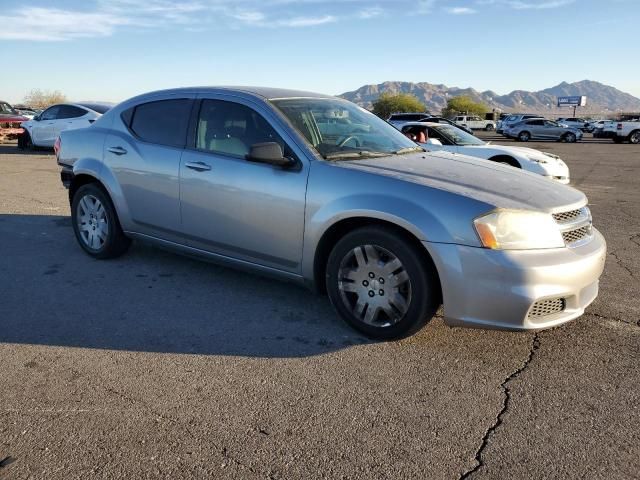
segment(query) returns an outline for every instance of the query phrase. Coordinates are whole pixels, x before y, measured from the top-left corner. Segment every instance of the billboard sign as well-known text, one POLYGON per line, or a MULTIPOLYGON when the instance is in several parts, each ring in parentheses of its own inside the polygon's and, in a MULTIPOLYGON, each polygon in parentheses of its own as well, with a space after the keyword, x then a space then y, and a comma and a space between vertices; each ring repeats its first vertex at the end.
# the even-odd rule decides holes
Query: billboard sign
POLYGON ((570 106, 586 106, 586 96, 564 96, 562 97, 557 97, 557 107, 570 106))

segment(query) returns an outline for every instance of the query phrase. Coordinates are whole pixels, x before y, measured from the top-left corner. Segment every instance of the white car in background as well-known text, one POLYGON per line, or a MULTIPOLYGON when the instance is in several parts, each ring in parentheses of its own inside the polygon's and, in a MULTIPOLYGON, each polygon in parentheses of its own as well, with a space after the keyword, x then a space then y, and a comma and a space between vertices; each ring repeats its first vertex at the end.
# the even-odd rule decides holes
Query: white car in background
POLYGON ((485 142, 474 136, 449 125, 424 122, 411 122, 402 127, 401 131, 425 148, 430 151, 439 150, 471 156, 509 165, 527 171, 538 174, 563 184, 568 184, 570 180, 569 169, 565 162, 556 155, 525 147, 519 147, 496 145, 485 142))
POLYGON ((22 123, 22 127, 26 132, 19 138, 19 148, 43 147, 53 147, 56 140, 62 131, 87 127, 113 106, 111 104, 103 103, 80 103, 74 104, 67 103, 52 105, 41 113, 30 120, 22 123))

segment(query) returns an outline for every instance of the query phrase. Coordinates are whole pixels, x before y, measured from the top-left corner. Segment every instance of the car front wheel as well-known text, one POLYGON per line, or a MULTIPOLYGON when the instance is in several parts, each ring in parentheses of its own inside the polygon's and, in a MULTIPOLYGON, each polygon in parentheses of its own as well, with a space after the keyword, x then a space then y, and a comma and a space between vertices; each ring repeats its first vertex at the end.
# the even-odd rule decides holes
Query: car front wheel
POLYGON ((634 131, 629 137, 629 142, 632 144, 640 144, 640 131, 634 131))
POLYGON ((369 337, 385 340, 403 337, 414 333, 433 317, 440 303, 440 287, 435 268, 430 260, 414 245, 392 230, 378 227, 366 227, 351 232, 338 241, 327 260, 326 285, 330 300, 340 316, 349 324, 369 337))
POLYGON ((130 239, 124 235, 119 223, 115 209, 108 195, 101 187, 94 183, 90 183, 80 187, 74 194, 71 208, 73 229, 79 243, 86 253, 95 258, 102 259, 114 258, 123 254, 128 248, 130 244, 130 239))
POLYGON ((568 143, 575 143, 577 139, 575 134, 571 133, 566 133, 563 138, 564 141, 568 143))

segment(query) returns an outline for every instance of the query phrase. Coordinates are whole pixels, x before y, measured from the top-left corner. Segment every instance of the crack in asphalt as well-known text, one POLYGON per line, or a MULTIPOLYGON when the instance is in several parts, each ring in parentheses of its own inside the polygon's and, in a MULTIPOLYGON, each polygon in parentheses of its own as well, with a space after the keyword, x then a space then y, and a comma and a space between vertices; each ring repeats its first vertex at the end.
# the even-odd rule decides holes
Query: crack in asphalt
POLYGON ((610 252, 608 254, 615 258, 617 264, 628 272, 631 277, 635 278, 635 275, 631 269, 625 265, 619 257, 618 258, 617 252, 610 252))
POLYGON ((636 321, 631 320, 629 321, 616 317, 608 316, 604 315, 594 312, 589 312, 585 314, 587 315, 591 315, 599 319, 601 319, 613 321, 622 323, 630 325, 636 325, 640 327, 640 318, 636 321))
POLYGON ((480 446, 476 452, 475 457, 475 466, 462 474, 458 480, 464 480, 469 478, 475 473, 481 469, 485 464, 483 457, 484 451, 488 445, 490 439, 499 426, 503 424, 503 418, 509 409, 511 398, 511 392, 509 383, 517 378, 521 373, 525 371, 532 361, 540 345, 539 335, 537 331, 533 337, 531 347, 528 355, 522 365, 508 376, 505 379, 500 386, 503 391, 503 400, 501 409, 497 415, 492 425, 488 428, 483 436, 480 446))
POLYGON ((633 234, 629 239, 630 241, 638 246, 640 246, 640 234, 633 234))

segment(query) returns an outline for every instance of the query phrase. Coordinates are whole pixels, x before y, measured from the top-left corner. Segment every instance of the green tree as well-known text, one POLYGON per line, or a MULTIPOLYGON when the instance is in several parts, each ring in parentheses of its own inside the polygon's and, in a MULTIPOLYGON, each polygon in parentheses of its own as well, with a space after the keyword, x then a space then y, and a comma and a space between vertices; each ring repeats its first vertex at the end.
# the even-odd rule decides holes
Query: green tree
POLYGON ((458 96, 452 98, 447 101, 447 105, 441 114, 446 117, 454 116, 460 114, 466 114, 484 116, 484 114, 490 111, 489 107, 481 103, 476 102, 468 96, 458 96))
POLYGON ((381 118, 386 119, 394 113, 424 112, 426 107, 423 103, 419 101, 417 97, 411 94, 398 94, 382 93, 377 100, 373 102, 373 113, 381 118))

